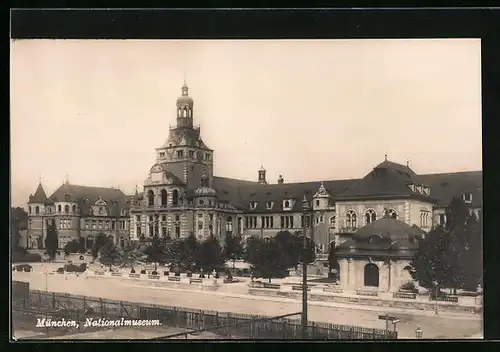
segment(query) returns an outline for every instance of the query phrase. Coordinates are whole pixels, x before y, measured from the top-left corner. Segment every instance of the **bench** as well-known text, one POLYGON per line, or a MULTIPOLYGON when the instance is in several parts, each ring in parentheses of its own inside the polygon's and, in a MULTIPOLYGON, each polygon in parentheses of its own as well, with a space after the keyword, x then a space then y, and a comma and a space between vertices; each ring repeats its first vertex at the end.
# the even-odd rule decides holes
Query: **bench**
POLYGON ((393 294, 393 298, 408 299, 416 299, 416 293, 406 292, 394 292, 393 294))
POLYGON ((195 283, 200 283, 200 285, 203 281, 204 280, 200 278, 196 278, 194 279, 190 279, 190 284, 195 283))
POLYGON ((116 272, 112 272, 111 274, 112 276, 121 277, 122 275, 122 273, 116 272))
POLYGON ((377 291, 363 290, 357 290, 356 293, 356 295, 365 296, 378 296, 378 292, 377 291))
POLYGON ((323 292, 338 293, 343 293, 343 289, 339 287, 340 288, 332 287, 325 287, 324 289, 323 287, 323 292))
POLYGON ((178 276, 169 276, 168 279, 168 281, 180 281, 180 277, 178 276))
POLYGON ((263 288, 274 289, 279 289, 280 287, 280 285, 278 284, 263 283, 263 288))
MULTIPOLYGON (((458 297, 456 296, 443 296, 437 298, 437 301, 445 302, 458 303, 458 297)), ((432 294, 429 298, 430 301, 436 301, 435 297, 432 296, 432 294)))
POLYGON ((158 275, 148 275, 148 278, 151 279, 160 279, 160 276, 158 275))
POLYGON ((104 275, 104 272, 100 271, 95 271, 94 274, 97 275, 104 275))
POLYGON ((130 273, 129 276, 129 278, 140 278, 140 274, 132 273, 130 273))
MULTIPOLYGON (((292 288, 292 290, 298 291, 302 291, 303 287, 302 285, 293 285, 292 288)), ((310 288, 308 284, 307 291, 310 291, 310 288)))

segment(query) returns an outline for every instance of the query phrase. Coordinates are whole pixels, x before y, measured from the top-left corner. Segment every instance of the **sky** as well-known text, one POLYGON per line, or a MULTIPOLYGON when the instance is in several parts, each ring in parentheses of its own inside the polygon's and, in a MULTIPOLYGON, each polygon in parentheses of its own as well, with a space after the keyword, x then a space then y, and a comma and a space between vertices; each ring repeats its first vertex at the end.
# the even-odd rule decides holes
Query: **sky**
POLYGON ((34 193, 40 179, 49 196, 68 178, 69 183, 94 186, 118 187, 128 194, 140 189, 155 161, 155 150, 168 138, 169 126, 176 123, 176 102, 185 77, 194 103, 194 121, 201 126, 202 139, 214 151, 214 166, 216 176, 255 180, 261 164, 267 169, 267 181, 275 184, 280 173, 287 182, 357 178, 363 177, 387 155, 389 160, 405 164, 407 160, 414 171, 421 174, 430 173, 482 170, 481 99, 481 44, 479 39, 435 39, 431 40, 211 40, 189 41, 156 40, 146 41, 122 40, 18 40, 11 42, 11 196, 13 206, 25 205, 30 194, 34 193))

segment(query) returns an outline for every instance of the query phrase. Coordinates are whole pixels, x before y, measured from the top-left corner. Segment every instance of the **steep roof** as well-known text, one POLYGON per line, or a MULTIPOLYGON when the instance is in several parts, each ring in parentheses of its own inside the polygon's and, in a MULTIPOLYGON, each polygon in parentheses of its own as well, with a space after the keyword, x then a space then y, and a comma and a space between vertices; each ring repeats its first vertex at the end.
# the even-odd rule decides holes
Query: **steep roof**
POLYGON ((198 127, 191 128, 185 127, 180 127, 178 128, 172 128, 169 133, 169 136, 160 149, 163 148, 168 148, 171 146, 190 146, 208 150, 211 150, 203 141, 200 135, 200 128, 198 127))
POLYGON ((461 197, 463 193, 472 193, 472 207, 482 207, 483 175, 482 171, 466 171, 468 172, 443 173, 420 175, 421 180, 431 187, 431 194, 437 201, 437 205, 449 205, 453 197, 461 197))
POLYGON ((120 216, 122 210, 126 210, 129 209, 131 199, 120 190, 115 188, 96 187, 76 185, 70 184, 66 182, 55 191, 48 199, 52 202, 69 201, 78 203, 80 207, 82 216, 89 215, 91 205, 94 205, 100 198, 107 203, 108 213, 111 216, 120 216))
POLYGON ((40 182, 33 196, 32 194, 29 198, 29 203, 43 203, 47 201, 47 197, 45 192, 41 183, 40 182))
POLYGON ((410 184, 419 185, 424 185, 420 177, 412 170, 408 166, 404 166, 390 161, 385 160, 374 168, 370 173, 347 189, 346 191, 334 197, 335 199, 342 200, 361 198, 396 197, 404 196, 407 197, 415 197, 431 199, 429 195, 423 194, 416 189, 412 190, 409 186, 410 184))

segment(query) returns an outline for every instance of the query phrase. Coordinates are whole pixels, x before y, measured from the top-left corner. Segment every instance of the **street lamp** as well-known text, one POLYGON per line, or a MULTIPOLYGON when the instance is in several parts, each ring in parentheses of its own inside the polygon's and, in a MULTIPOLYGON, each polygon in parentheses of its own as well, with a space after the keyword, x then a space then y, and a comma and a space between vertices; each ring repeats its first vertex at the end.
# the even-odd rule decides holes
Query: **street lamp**
POLYGON ((302 269, 303 273, 302 278, 302 314, 301 318, 302 332, 302 337, 303 339, 307 338, 308 321, 307 302, 307 253, 307 246, 306 223, 306 216, 309 208, 307 198, 305 193, 302 203, 303 217, 303 242, 302 269))

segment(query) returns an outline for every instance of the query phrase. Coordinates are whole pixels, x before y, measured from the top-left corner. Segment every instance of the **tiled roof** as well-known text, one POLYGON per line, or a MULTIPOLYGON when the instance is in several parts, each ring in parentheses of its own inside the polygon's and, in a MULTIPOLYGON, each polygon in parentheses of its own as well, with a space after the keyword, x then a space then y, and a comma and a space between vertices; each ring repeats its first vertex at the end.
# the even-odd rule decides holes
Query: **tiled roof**
POLYGON ((89 214, 90 206, 95 204, 97 200, 101 199, 107 203, 108 212, 109 216, 120 216, 122 210, 129 209, 131 200, 121 190, 114 188, 94 187, 77 185, 73 185, 66 182, 61 186, 49 197, 49 201, 53 202, 69 200, 70 201, 78 203, 81 210, 81 214, 85 216, 89 214))
POLYGON ((412 170, 408 167, 392 162, 386 160, 377 166, 366 176, 357 182, 344 192, 334 197, 335 199, 342 200, 361 198, 370 198, 394 196, 423 197, 429 199, 427 195, 420 193, 417 189, 413 190, 409 188, 408 184, 420 185, 424 185, 420 177, 412 170))
POLYGON ((431 187, 431 194, 437 201, 437 205, 449 205, 453 197, 461 197, 463 193, 472 193, 472 207, 482 207, 482 184, 483 175, 482 171, 469 171, 467 172, 445 173, 420 175, 421 180, 431 187))
POLYGON ((47 197, 45 192, 41 183, 40 182, 35 192, 35 194, 29 197, 29 203, 43 203, 47 201, 47 197))
POLYGON ((368 241, 373 236, 380 236, 380 238, 386 241, 395 241, 408 240, 412 241, 416 238, 419 238, 425 233, 417 227, 413 227, 399 220, 386 217, 382 218, 370 223, 361 228, 353 235, 353 239, 357 241, 368 241))
POLYGON ((209 150, 211 150, 203 141, 200 136, 200 128, 187 128, 183 127, 181 128, 174 128, 170 130, 169 136, 161 147, 162 148, 167 148, 171 146, 191 146, 209 150))

